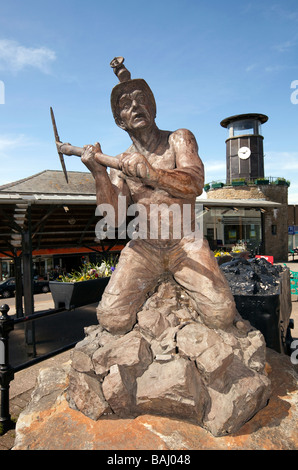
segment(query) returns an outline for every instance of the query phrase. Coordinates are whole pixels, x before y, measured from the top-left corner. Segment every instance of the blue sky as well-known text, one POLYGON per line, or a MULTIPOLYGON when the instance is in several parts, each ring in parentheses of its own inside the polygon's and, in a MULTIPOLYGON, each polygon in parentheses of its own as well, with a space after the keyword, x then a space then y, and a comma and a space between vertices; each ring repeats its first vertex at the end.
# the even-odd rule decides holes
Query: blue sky
MULTIPOLYGON (((110 93, 117 80, 108 63, 116 56, 123 56, 133 78, 144 78, 152 88, 157 102, 157 124, 162 129, 174 130, 182 127, 190 129, 196 136, 205 167, 206 181, 225 179, 225 148, 226 130, 220 126, 220 121, 230 115, 245 113, 263 113, 270 117, 263 127, 266 176, 284 177, 290 180, 289 203, 298 203, 298 82, 298 0, 265 1, 173 0, 112 0, 108 1, 96 0, 25 0, 11 0, 0 4, 0 185, 23 178, 47 169, 60 170, 60 163, 55 149, 49 109, 53 107, 61 140, 79 146, 99 141, 105 154, 115 155, 126 149, 130 143, 128 135, 115 125, 110 108, 110 93)), ((67 170, 86 171, 78 157, 65 157, 67 170)))

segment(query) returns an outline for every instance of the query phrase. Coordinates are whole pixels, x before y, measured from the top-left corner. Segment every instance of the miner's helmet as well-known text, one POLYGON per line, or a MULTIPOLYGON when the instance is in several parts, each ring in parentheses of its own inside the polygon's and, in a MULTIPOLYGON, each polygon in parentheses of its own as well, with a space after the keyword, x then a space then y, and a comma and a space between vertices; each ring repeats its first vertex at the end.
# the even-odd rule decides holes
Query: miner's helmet
POLYGON ((140 90, 144 92, 148 98, 152 108, 154 115, 154 119, 156 116, 156 104, 154 96, 149 86, 144 79, 131 79, 131 75, 130 73, 123 64, 125 58, 121 57, 117 57, 112 60, 110 64, 119 80, 119 83, 112 89, 111 98, 111 107, 114 118, 117 123, 118 118, 119 118, 117 110, 120 97, 125 93, 130 93, 136 90, 140 90))

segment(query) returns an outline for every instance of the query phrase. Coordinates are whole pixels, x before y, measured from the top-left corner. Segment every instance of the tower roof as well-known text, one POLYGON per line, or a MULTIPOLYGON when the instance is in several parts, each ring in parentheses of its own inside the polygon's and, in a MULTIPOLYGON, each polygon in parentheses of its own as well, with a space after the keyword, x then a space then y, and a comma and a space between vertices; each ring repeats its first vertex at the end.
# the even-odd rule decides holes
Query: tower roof
POLYGON ((249 114, 244 114, 234 115, 226 118, 221 121, 220 124, 222 127, 227 128, 230 123, 236 121, 249 119, 253 120, 257 120, 261 122, 261 124, 262 124, 268 121, 268 116, 264 115, 265 114, 253 113, 247 113, 249 114))

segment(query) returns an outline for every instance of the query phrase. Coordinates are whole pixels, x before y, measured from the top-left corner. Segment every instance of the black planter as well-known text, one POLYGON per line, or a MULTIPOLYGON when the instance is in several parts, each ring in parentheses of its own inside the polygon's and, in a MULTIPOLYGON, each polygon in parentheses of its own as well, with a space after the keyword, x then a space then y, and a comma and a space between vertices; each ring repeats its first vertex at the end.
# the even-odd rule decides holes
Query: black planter
POLYGON ((103 293, 109 281, 110 277, 105 277, 103 278, 94 279, 78 282, 68 282, 50 281, 49 284, 55 306, 55 308, 64 308, 68 310, 90 304, 100 301, 103 293))

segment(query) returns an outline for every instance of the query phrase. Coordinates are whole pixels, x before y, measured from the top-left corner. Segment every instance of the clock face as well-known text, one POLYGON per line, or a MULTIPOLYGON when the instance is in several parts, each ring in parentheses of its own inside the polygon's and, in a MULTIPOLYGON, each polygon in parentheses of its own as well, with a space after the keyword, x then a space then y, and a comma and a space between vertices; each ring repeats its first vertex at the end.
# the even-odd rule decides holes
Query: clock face
POLYGON ((244 159, 246 159, 250 157, 251 153, 250 149, 247 147, 241 147, 238 152, 238 154, 239 158, 244 159))

